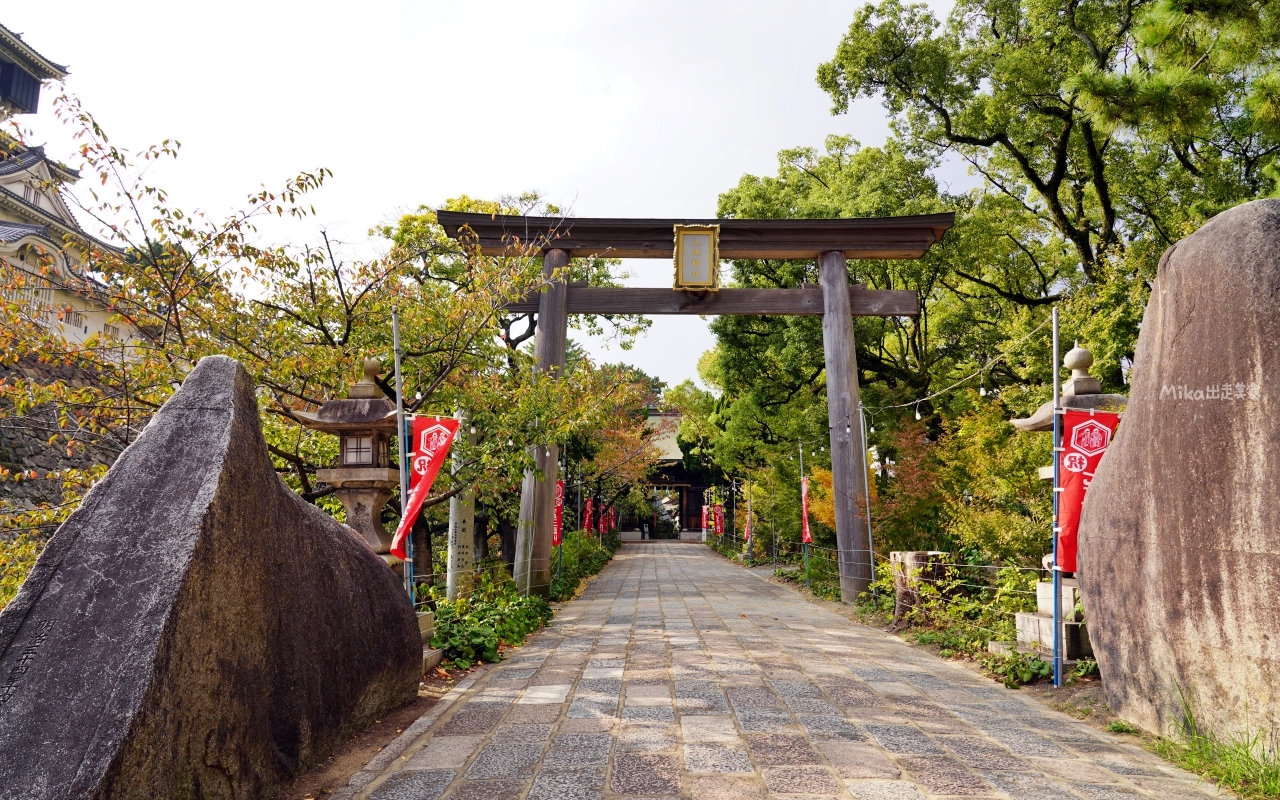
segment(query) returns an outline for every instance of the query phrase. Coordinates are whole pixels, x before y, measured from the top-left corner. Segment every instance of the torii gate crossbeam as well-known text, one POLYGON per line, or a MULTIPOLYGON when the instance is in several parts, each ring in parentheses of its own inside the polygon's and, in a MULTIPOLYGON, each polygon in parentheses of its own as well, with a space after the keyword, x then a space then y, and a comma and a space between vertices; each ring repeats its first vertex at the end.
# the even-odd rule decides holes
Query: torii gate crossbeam
MULTIPOLYGON (((873 580, 873 562, 867 525, 858 507, 865 506, 866 445, 857 418, 859 395, 852 316, 915 316, 920 312, 915 292, 872 290, 849 282, 847 259, 909 259, 921 257, 954 223, 953 213, 883 218, 764 220, 595 219, 530 217, 437 211, 437 218, 449 237, 468 241, 486 255, 525 255, 541 253, 548 277, 574 257, 673 258, 673 225, 719 225, 719 256, 723 259, 802 259, 818 261, 820 284, 793 289, 725 289, 713 292, 569 286, 562 281, 552 282, 540 296, 508 305, 508 311, 538 314, 535 350, 540 371, 563 371, 568 313, 595 314, 822 315, 841 599, 851 603, 873 580)), ((537 472, 526 472, 522 491, 517 549, 516 579, 525 592, 549 594, 557 446, 536 445, 537 472)))

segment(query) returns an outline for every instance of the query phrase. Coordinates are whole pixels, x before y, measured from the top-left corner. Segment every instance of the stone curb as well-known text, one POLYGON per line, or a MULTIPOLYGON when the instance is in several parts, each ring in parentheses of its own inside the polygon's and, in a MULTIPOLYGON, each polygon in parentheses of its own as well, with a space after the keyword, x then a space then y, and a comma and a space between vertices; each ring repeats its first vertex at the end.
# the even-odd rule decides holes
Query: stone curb
POLYGON ((476 683, 488 670, 491 665, 484 664, 455 686, 422 716, 416 720, 399 736, 388 745, 351 778, 347 786, 329 795, 330 800, 351 800, 378 777, 439 719, 441 715, 476 683))

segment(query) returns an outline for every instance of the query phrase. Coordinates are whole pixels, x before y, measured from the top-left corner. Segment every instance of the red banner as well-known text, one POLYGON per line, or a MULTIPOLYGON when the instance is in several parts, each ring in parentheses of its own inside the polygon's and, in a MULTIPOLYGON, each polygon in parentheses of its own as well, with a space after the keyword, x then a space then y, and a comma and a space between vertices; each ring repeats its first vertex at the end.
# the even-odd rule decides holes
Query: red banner
POLYGON ((1063 437, 1058 479, 1061 489, 1058 511, 1058 564, 1062 571, 1075 573, 1077 565, 1077 533, 1082 505, 1091 481, 1119 423, 1119 414, 1104 412, 1066 410, 1063 415, 1063 437))
POLYGON ((809 523, 809 507, 808 503, 809 487, 809 480, 806 476, 801 479, 802 511, 802 539, 804 543, 812 543, 812 540, 809 523))
POLYGON ((562 540, 565 491, 565 482, 561 480, 556 483, 555 497, 554 520, 552 542, 553 546, 557 546, 561 544, 562 540))
POLYGON ((410 490, 407 505, 402 508, 402 517, 392 541, 391 554, 403 561, 407 558, 405 543, 413 523, 416 518, 447 455, 459 425, 459 420, 446 417, 415 416, 413 420, 413 445, 410 457, 410 490))
POLYGON ((581 530, 587 532, 592 531, 593 513, 593 499, 588 497, 585 503, 583 514, 583 520, 581 530))
POLYGON ((722 504, 716 504, 713 509, 714 519, 714 531, 716 536, 723 536, 724 532, 724 508, 722 504))
POLYGON ((704 533, 707 529, 708 523, 708 515, 709 507, 704 504, 701 511, 701 528, 704 533))

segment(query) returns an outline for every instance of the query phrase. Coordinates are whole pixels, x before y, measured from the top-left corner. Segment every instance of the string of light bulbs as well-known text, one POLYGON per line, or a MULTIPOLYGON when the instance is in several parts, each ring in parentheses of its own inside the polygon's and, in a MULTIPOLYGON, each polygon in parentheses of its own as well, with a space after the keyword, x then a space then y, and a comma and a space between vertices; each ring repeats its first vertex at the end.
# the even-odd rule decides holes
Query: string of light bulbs
MULTIPOLYGON (((920 404, 950 392, 976 378, 983 375, 996 363, 1010 356, 1013 350, 1033 336, 1050 323, 1052 318, 1048 318, 1011 345, 1007 350, 990 359, 977 370, 943 389, 937 391, 915 400, 902 403, 875 407, 871 407, 860 403, 859 410, 864 411, 873 418, 875 414, 889 410, 915 406, 915 420, 921 420, 920 404)), ((829 425, 825 431, 826 436, 808 440, 799 440, 800 445, 826 442, 830 435, 830 431, 844 421, 847 434, 851 433, 851 424, 849 420, 857 411, 845 415, 833 425, 829 425)), ((870 433, 875 433, 874 419, 868 428, 870 433)), ((986 396, 985 385, 980 388, 980 396, 986 396)))

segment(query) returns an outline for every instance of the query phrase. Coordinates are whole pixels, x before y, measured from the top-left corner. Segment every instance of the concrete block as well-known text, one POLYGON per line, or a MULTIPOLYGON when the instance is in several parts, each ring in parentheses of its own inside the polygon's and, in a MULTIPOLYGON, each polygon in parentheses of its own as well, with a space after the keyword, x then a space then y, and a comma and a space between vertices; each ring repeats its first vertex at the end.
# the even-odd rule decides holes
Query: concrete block
MULTIPOLYGON (((1079 621, 1075 611, 1076 605, 1079 599, 1079 590, 1074 580, 1065 579, 1061 588, 1061 603, 1062 617, 1064 621, 1079 621)), ((1051 581, 1042 581, 1037 583, 1037 613, 1053 616, 1053 585, 1051 581)))
POLYGON ((428 645, 433 637, 434 631, 434 612, 430 611, 417 613, 417 622, 421 641, 424 645, 428 645))
POLYGON ((422 670, 422 674, 425 675, 441 663, 443 656, 443 650, 426 647, 423 649, 422 670))

